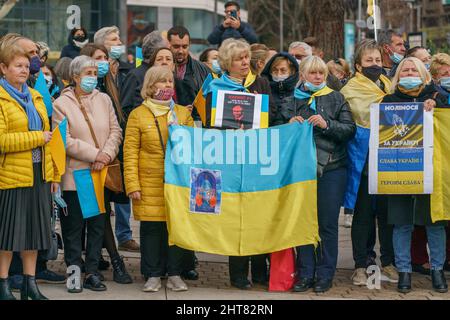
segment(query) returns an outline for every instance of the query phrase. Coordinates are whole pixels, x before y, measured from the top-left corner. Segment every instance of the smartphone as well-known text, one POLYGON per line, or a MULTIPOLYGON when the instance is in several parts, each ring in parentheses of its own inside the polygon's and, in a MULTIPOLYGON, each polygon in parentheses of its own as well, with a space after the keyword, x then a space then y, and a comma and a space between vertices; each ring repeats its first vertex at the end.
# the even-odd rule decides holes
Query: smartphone
POLYGON ((230 16, 235 19, 238 19, 237 12, 238 11, 234 10, 230 12, 230 16))

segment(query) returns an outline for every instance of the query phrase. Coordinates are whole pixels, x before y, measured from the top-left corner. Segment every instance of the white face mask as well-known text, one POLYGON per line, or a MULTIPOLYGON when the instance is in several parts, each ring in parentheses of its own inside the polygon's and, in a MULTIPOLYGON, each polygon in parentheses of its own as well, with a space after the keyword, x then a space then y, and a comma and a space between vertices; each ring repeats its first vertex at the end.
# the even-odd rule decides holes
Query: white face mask
POLYGON ((289 78, 289 77, 288 73, 287 75, 279 75, 281 76, 272 75, 272 77, 273 81, 277 82, 281 82, 287 80, 285 79, 289 78))
POLYGON ((302 60, 298 59, 296 59, 296 60, 299 66, 301 64, 302 60))

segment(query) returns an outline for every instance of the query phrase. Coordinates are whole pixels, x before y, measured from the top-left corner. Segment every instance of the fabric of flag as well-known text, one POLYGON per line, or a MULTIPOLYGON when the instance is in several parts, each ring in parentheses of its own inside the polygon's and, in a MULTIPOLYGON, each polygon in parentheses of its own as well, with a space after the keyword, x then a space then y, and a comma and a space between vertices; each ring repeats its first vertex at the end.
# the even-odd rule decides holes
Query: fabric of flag
POLYGON ((355 137, 347 144, 348 160, 347 185, 344 200, 344 207, 350 209, 354 209, 360 184, 361 176, 368 157, 370 134, 370 105, 373 103, 380 103, 383 99, 385 95, 390 93, 391 83, 389 79, 381 74, 380 81, 382 82, 387 93, 382 90, 372 81, 360 73, 358 71, 341 90, 341 92, 349 103, 353 118, 357 126, 355 137))
POLYGON ((49 145, 51 152, 53 161, 58 169, 58 173, 62 176, 65 172, 66 168, 66 148, 67 120, 68 119, 64 118, 53 131, 52 139, 50 140, 49 145))
POLYGON ((136 68, 140 67, 142 65, 143 59, 143 55, 142 48, 140 47, 136 47, 136 59, 135 57, 136 64, 136 68))
POLYGON ((193 105, 196 109, 200 117, 203 124, 204 125, 206 125, 206 97, 204 96, 204 92, 213 80, 214 78, 212 74, 208 74, 208 75, 203 84, 195 99, 193 103, 193 105))
POLYGON ((91 218, 106 212, 105 206, 104 189, 107 172, 108 168, 106 167, 100 171, 92 171, 89 168, 85 169, 75 170, 73 173, 78 197, 84 220, 85 219, 91 218))
POLYGON ((165 163, 165 195, 169 236, 169 243, 187 249, 215 254, 234 256, 245 256, 275 252, 302 245, 317 245, 319 240, 317 210, 317 164, 312 125, 305 123, 295 123, 267 129, 245 130, 209 130, 176 126, 170 126, 165 163))
POLYGON ((433 222, 444 220, 450 220, 450 137, 450 109, 444 108, 434 108, 434 154, 433 158, 434 176, 434 189, 431 198, 431 213, 433 222))
POLYGON ((373 16, 374 14, 374 0, 368 0, 368 4, 367 13, 369 16, 373 16))
POLYGON ((52 99, 49 91, 47 85, 43 72, 41 70, 35 84, 34 89, 38 91, 42 96, 47 110, 48 116, 51 117, 52 115, 53 108, 52 99))

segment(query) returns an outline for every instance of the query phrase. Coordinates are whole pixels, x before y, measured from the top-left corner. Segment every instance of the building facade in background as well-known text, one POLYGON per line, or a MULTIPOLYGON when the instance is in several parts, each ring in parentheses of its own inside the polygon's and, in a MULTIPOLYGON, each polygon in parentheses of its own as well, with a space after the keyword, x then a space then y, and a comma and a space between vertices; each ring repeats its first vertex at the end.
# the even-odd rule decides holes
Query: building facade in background
MULTIPOLYGON (((215 23, 221 23, 224 16, 224 1, 217 1, 217 10, 215 14, 216 0, 198 0, 194 1, 184 0, 127 0, 127 43, 130 48, 140 44, 144 36, 154 30, 166 31, 173 26, 186 26, 190 31, 192 43, 191 50, 194 53, 198 53, 210 46, 206 40, 208 36, 214 28, 215 23)), ((242 21, 247 21, 247 13, 245 10, 245 0, 238 1, 242 5, 241 14, 242 21)))

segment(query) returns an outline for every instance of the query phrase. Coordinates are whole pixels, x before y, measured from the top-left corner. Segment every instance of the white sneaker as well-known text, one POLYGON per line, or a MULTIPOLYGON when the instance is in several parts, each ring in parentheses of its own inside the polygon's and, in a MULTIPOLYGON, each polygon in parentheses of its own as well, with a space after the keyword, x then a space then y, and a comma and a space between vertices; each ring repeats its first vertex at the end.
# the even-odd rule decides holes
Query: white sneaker
POLYGON ((366 269, 364 268, 359 268, 355 270, 351 278, 353 282, 353 285, 358 286, 366 286, 368 277, 367 278, 366 269))
POLYGON ((352 224, 353 216, 352 214, 345 214, 344 217, 344 227, 349 228, 351 228, 352 224))
POLYGON ((143 291, 146 292, 158 292, 161 288, 161 281, 160 277, 150 277, 145 284, 143 288, 143 291))
POLYGON ((183 291, 187 291, 188 289, 187 285, 186 284, 181 278, 180 276, 169 276, 168 279, 166 287, 176 292, 183 291))

